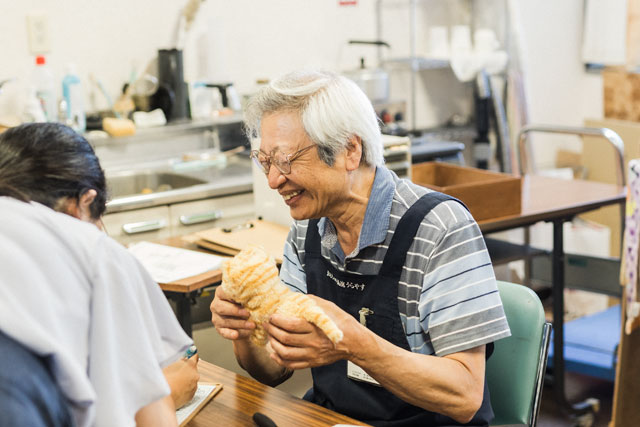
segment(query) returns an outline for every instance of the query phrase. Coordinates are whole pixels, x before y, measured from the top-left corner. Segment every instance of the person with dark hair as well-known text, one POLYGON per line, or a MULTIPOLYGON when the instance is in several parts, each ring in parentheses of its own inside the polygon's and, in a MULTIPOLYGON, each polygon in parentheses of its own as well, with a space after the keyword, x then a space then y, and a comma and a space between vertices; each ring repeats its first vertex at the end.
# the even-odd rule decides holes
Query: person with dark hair
POLYGON ((93 149, 85 138, 67 126, 55 123, 27 124, 10 129, 0 135, 0 195, 8 196, 24 201, 35 201, 57 211, 71 214, 83 220, 98 223, 106 208, 107 193, 105 176, 93 149), (87 209, 79 210, 81 205, 87 209))
POLYGON ((13 384, 15 388, 0 387, 0 421, 20 420, 37 426, 28 416, 53 414, 63 421, 59 424, 44 420, 42 425, 112 426, 146 425, 151 426, 176 425, 175 408, 187 402, 193 395, 197 386, 197 356, 187 360, 181 357, 192 342, 182 330, 161 290, 138 261, 124 248, 101 231, 101 217, 106 208, 107 192, 104 173, 90 143, 68 127, 54 122, 20 125, 0 134, 0 305, 0 358, 2 385, 13 384), (55 397, 57 388, 64 399, 58 400, 35 395, 30 381, 19 381, 25 372, 18 367, 23 363, 38 367, 37 374, 40 379, 49 375, 56 387, 48 385, 45 391, 55 397), (73 420, 66 424, 64 403, 73 420), (20 357, 26 350, 32 357, 20 357))

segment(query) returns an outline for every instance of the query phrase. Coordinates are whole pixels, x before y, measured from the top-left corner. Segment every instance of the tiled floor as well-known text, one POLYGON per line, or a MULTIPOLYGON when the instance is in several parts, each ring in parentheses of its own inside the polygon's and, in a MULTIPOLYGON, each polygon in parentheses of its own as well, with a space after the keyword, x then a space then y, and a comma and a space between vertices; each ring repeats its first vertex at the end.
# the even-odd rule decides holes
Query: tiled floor
MULTIPOLYGON (((606 427, 611 417, 613 383, 569 373, 566 376, 566 395, 570 402, 578 402, 590 397, 594 397, 600 400, 600 409, 594 418, 593 427, 606 427)), ((215 364, 240 374, 247 375, 237 364, 229 341, 222 339, 208 323, 204 322, 194 328, 194 339, 198 347, 201 358, 215 364)), ((577 421, 564 414, 562 410, 556 402, 553 390, 550 386, 545 386, 543 393, 543 399, 538 423, 538 427, 550 427, 575 426, 577 421)), ((311 384, 311 377, 309 369, 295 372, 293 377, 277 388, 297 396, 302 397, 311 384)))

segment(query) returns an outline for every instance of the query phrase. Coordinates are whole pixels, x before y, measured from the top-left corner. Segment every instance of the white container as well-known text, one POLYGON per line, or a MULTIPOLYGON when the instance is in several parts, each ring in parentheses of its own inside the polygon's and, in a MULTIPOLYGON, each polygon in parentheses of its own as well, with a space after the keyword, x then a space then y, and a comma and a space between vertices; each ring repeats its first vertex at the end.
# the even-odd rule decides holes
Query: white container
POLYGON ((428 53, 429 57, 437 59, 449 59, 450 54, 449 39, 449 32, 448 27, 444 26, 436 26, 429 29, 429 51, 428 53))
POLYGON ((481 54, 494 52, 499 48, 500 44, 495 33, 492 29, 484 28, 479 28, 474 33, 474 51, 481 54))
POLYGON ((57 121, 58 117, 54 77, 46 62, 45 56, 36 56, 36 66, 32 75, 32 82, 35 88, 35 94, 42 108, 46 121, 52 122, 57 121))
POLYGON ((77 74, 74 64, 69 64, 67 67, 66 74, 62 81, 63 96, 66 106, 65 123, 78 132, 83 133, 86 129, 86 119, 84 107, 84 95, 80 79, 77 74))
POLYGON ((472 51, 471 30, 469 26, 465 25, 456 25, 451 28, 451 32, 450 49, 452 55, 463 54, 467 54, 472 51))

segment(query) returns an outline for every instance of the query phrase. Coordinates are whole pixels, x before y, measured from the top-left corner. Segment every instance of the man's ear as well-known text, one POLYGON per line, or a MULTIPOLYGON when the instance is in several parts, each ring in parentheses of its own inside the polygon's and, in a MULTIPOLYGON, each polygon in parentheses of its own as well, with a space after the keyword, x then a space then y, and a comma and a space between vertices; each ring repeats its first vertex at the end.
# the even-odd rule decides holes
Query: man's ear
POLYGON ((346 164, 347 170, 351 171, 358 169, 361 163, 362 157, 362 142, 360 137, 354 135, 350 139, 347 145, 346 160, 346 164))

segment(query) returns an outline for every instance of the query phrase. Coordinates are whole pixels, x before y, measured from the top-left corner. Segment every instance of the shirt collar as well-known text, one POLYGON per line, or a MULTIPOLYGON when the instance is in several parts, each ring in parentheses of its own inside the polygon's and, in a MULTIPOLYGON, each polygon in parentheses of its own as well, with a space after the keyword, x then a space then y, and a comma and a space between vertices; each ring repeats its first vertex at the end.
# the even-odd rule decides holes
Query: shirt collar
MULTIPOLYGON (((376 167, 376 173, 365 213, 365 215, 360 234, 356 254, 365 247, 383 242, 386 237, 389 224, 390 215, 395 188, 395 184, 392 173, 385 167, 376 167)), ((341 248, 337 243, 337 238, 334 226, 330 223, 325 216, 318 221, 318 230, 322 238, 322 244, 330 249, 342 260, 345 256, 341 248)))

